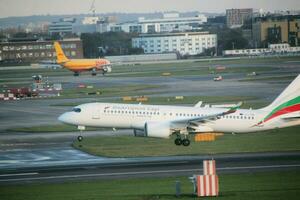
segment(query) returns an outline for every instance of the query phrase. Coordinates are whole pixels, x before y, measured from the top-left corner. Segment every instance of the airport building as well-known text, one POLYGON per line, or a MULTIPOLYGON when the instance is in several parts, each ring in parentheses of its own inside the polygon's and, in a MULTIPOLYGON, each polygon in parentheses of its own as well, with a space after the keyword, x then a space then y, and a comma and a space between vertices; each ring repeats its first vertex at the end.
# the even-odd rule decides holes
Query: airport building
POLYGON ((206 22, 207 22, 207 17, 201 14, 193 17, 180 17, 179 13, 165 13, 164 15, 163 13, 163 18, 150 19, 146 19, 143 17, 139 18, 137 22, 131 22, 118 24, 114 24, 110 25, 110 31, 122 31, 127 32, 148 33, 172 32, 175 31, 182 31, 201 30, 201 25, 206 22))
POLYGON ((286 15, 284 16, 272 16, 260 17, 255 19, 252 26, 252 30, 253 40, 254 46, 261 47, 265 47, 269 44, 276 43, 287 43, 293 46, 300 46, 300 15, 286 15))
POLYGON ((245 9, 227 9, 226 12, 226 23, 228 28, 238 28, 244 25, 245 20, 250 19, 252 18, 253 14, 253 9, 251 8, 247 8, 245 9))
POLYGON ((284 44, 270 44, 268 48, 264 48, 248 49, 241 49, 227 50, 223 51, 223 55, 226 56, 251 56, 270 55, 286 55, 284 54, 291 55, 295 54, 299 55, 300 51, 300 47, 292 47, 288 44, 286 43, 282 43, 284 44))
MULTIPOLYGON (((56 56, 53 45, 53 41, 46 41, 34 39, 28 40, 19 40, 4 42, 0 43, 0 62, 9 63, 32 63, 47 60, 56 60, 56 56)), ((83 56, 82 41, 78 38, 69 38, 71 39, 66 39, 59 41, 67 57, 74 58, 82 58, 83 56)))
POLYGON ((159 53, 163 53, 176 52, 182 55, 195 55, 203 53, 206 49, 217 48, 217 34, 209 34, 209 32, 181 32, 177 33, 171 33, 149 34, 142 34, 137 37, 132 39, 132 46, 136 48, 144 48, 144 53, 148 54, 159 53))
POLYGON ((48 30, 50 35, 55 34, 62 34, 60 35, 67 34, 72 34, 73 30, 74 22, 75 24, 76 20, 75 18, 63 18, 58 21, 54 22, 53 22, 49 25, 48 30))

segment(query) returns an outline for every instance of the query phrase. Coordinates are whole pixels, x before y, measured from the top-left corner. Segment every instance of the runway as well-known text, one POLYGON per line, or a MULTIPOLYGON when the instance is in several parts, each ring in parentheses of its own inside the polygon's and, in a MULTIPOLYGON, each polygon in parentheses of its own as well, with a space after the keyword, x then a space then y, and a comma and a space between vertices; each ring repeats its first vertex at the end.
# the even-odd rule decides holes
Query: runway
POLYGON ((29 166, 23 165, 19 168, 17 164, 15 169, 2 167, 0 175, 0 184, 20 184, 40 182, 57 182, 102 179, 117 179, 132 178, 155 177, 186 176, 190 176, 202 173, 202 159, 215 159, 217 164, 217 170, 218 174, 231 173, 250 173, 262 171, 289 170, 300 170, 300 152, 295 152, 256 153, 226 154, 220 155, 186 156, 160 157, 136 158, 101 158, 97 157, 91 158, 87 155, 84 159, 80 153, 77 159, 66 162, 57 163, 57 161, 47 162, 47 165, 36 165, 29 166))

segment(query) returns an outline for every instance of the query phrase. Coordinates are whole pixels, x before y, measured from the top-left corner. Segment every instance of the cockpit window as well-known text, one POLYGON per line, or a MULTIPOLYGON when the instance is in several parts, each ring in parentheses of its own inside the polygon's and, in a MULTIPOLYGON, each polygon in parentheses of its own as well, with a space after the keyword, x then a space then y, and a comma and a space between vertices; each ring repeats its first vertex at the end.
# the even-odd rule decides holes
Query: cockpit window
POLYGON ((72 111, 79 113, 81 112, 81 109, 79 108, 73 108, 72 111))

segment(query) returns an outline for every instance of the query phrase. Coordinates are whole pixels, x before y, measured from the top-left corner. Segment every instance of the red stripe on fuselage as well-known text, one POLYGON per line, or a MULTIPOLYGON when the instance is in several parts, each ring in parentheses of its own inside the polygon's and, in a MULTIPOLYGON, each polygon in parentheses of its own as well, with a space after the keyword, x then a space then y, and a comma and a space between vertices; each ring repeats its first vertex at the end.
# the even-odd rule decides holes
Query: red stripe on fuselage
POLYGON ((293 112, 298 111, 300 110, 300 104, 296 104, 288 107, 286 107, 278 111, 273 114, 268 118, 264 120, 264 122, 268 121, 278 116, 279 116, 289 113, 293 112))

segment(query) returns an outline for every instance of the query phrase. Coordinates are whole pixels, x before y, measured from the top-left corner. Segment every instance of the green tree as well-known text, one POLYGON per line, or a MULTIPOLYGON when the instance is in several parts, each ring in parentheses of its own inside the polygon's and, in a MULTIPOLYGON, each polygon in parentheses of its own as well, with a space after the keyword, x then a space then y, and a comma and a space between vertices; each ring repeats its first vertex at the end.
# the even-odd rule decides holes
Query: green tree
POLYGON ((212 33, 213 33, 217 34, 218 38, 218 55, 220 55, 221 54, 223 50, 238 49, 244 49, 249 47, 249 43, 248 40, 243 37, 241 29, 231 29, 224 27, 226 28, 220 28, 212 30, 209 31, 212 33))
POLYGON ((134 54, 138 54, 143 53, 143 50, 141 49, 132 48, 131 40, 131 38, 137 35, 135 33, 115 32, 108 32, 104 33, 85 33, 81 34, 81 38, 83 43, 83 52, 85 57, 90 58, 102 57, 106 55, 117 55, 134 54))

